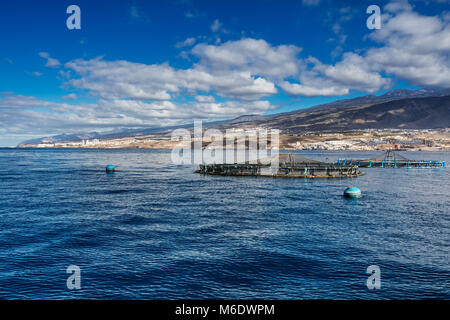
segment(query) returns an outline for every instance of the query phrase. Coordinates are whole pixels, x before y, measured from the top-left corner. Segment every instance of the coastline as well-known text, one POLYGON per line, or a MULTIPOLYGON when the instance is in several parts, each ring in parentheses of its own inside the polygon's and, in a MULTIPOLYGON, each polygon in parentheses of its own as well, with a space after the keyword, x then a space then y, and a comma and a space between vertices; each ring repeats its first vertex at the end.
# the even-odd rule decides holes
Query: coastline
MULTIPOLYGON (((282 132, 279 136, 279 150, 298 150, 350 151, 381 151, 390 149, 400 151, 450 151, 450 129, 436 130, 414 130, 384 129, 382 130, 364 130, 341 132, 307 132, 299 134, 287 134, 282 132)), ((50 138, 46 139, 39 143, 20 144, 15 148, 50 148, 101 149, 161 149, 190 148, 195 140, 180 141, 173 140, 169 133, 140 136, 124 137, 117 138, 68 141, 54 141, 50 138)), ((214 140, 202 138, 202 147, 208 149, 217 148, 210 145, 214 140)), ((246 131, 242 129, 235 129, 242 137, 246 138, 246 131)), ((229 138, 225 133, 224 140, 229 138)))

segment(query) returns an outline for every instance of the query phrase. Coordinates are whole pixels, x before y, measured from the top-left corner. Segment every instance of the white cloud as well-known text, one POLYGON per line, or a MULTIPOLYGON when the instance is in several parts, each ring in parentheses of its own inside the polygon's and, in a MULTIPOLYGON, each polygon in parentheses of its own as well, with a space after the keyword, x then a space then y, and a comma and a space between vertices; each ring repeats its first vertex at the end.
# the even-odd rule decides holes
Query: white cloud
POLYGON ((302 0, 302 4, 308 6, 317 6, 320 2, 320 0, 302 0))
POLYGON ((176 92, 180 89, 172 83, 176 73, 174 69, 167 65, 147 65, 122 61, 108 62, 100 59, 86 60, 78 59, 65 64, 65 66, 79 74, 81 78, 69 80, 68 84, 76 88, 89 90, 92 95, 106 99, 129 98, 144 100, 167 100, 171 98, 168 90, 176 92))
POLYGON ((193 9, 195 10, 188 11, 185 13, 185 17, 188 19, 194 19, 206 16, 206 13, 200 11, 193 9))
POLYGON ((344 95, 350 93, 348 88, 337 87, 323 86, 322 87, 318 86, 312 86, 304 85, 283 81, 280 85, 284 91, 288 94, 292 96, 296 96, 301 95, 306 97, 323 96, 337 96, 344 95))
POLYGON ((292 45, 286 45, 272 46, 264 40, 260 40, 247 38, 237 41, 230 41, 218 46, 213 45, 199 44, 194 47, 192 51, 200 60, 199 65, 204 68, 212 70, 248 70, 251 74, 263 76, 270 78, 281 78, 298 74, 300 60, 297 58, 302 48, 292 45))
POLYGON ((216 19, 211 26, 211 30, 214 32, 220 31, 218 30, 224 25, 217 19, 216 19))
POLYGON ((74 93, 70 93, 70 94, 63 96, 62 97, 63 100, 75 100, 77 99, 77 95, 74 93))
POLYGON ((345 53, 342 61, 333 66, 326 66, 322 71, 323 75, 328 79, 341 86, 365 92, 373 93, 383 88, 387 88, 390 84, 390 80, 382 77, 379 73, 371 70, 371 66, 365 61, 363 57, 353 53, 345 53))
POLYGON ((45 52, 40 52, 39 55, 42 58, 46 59, 47 61, 45 65, 46 67, 55 68, 59 67, 61 64, 58 60, 50 57, 49 53, 45 52))
POLYGON ((95 104, 74 105, 55 103, 31 97, 16 95, 9 95, 0 99, 0 132, 5 135, 22 134, 55 134, 65 132, 76 132, 82 130, 91 130, 101 128, 108 129, 118 127, 140 127, 173 125, 185 123, 193 119, 210 120, 220 118, 236 117, 245 113, 261 114, 276 107, 265 101, 242 102, 238 101, 212 102, 196 102, 188 104, 165 101, 149 103, 142 101, 117 99, 109 100, 101 99, 95 104))
POLYGON ((195 95, 195 100, 199 102, 215 102, 215 100, 213 96, 197 95, 196 97, 195 95))
POLYGON ((301 70, 299 79, 300 83, 284 82, 280 84, 281 88, 287 93, 291 95, 301 95, 310 97, 315 96, 333 96, 346 95, 352 90, 356 90, 364 92, 375 92, 381 89, 389 87, 391 83, 389 78, 383 78, 378 72, 371 70, 371 66, 365 61, 363 57, 353 53, 345 53, 342 60, 334 65, 327 65, 314 58, 305 59, 305 64, 301 70))
POLYGON ((384 10, 392 13, 410 11, 412 11, 413 7, 409 4, 408 0, 395 0, 390 2, 384 6, 384 10))
POLYGON ((379 43, 384 46, 368 49, 365 59, 374 69, 396 76, 418 86, 450 87, 450 21, 438 16, 424 16, 412 11, 411 7, 405 6, 401 8, 396 1, 388 8, 397 14, 393 15, 386 15, 382 21, 382 28, 371 34, 370 38, 379 43))
POLYGON ((132 5, 129 9, 129 18, 131 22, 136 23, 145 23, 150 21, 150 19, 146 13, 136 6, 134 5, 132 5))
POLYGON ((196 41, 197 40, 193 37, 190 37, 181 42, 177 42, 175 45, 176 48, 181 48, 194 45, 196 41))
MULTIPOLYGON (((386 13, 382 17, 382 28, 371 33, 368 37, 378 43, 376 47, 368 48, 365 52, 358 54, 351 52, 344 53, 342 60, 333 65, 326 65, 313 58, 304 60, 305 64, 300 70, 299 83, 291 82, 283 82, 278 85, 290 95, 319 96, 347 95, 351 89, 369 93, 388 88, 392 85, 392 80, 382 75, 394 76, 417 86, 450 87, 450 21, 444 16, 425 16, 414 12, 412 6, 406 1, 394 1, 385 6, 386 13)), ((340 25, 335 25, 334 31, 337 35, 341 32, 340 25)), ((333 52, 336 56, 342 49, 338 46, 333 52)))
POLYGON ((104 99, 169 100, 183 93, 195 94, 196 91, 213 92, 222 97, 230 99, 252 101, 278 93, 273 78, 294 75, 298 69, 296 57, 300 49, 294 46, 282 46, 273 47, 263 40, 244 39, 238 41, 225 43, 217 46, 201 44, 194 47, 191 53, 201 60, 188 69, 176 69, 167 64, 149 65, 124 61, 106 61, 100 58, 89 60, 78 59, 65 64, 66 68, 75 71, 79 78, 73 78, 66 83, 76 88, 89 90, 91 95, 104 99))
POLYGON ((227 73, 225 76, 221 77, 220 76, 215 79, 214 88, 218 95, 235 99, 246 100, 257 100, 267 96, 270 96, 278 92, 273 83, 261 77, 255 78, 250 75, 250 73, 244 72, 239 73, 227 73))
POLYGON ((4 94, 0 95, 0 109, 4 110, 7 109, 24 109, 28 108, 45 107, 54 106, 57 104, 43 100, 33 97, 26 96, 20 95, 15 95, 11 93, 7 93, 9 94, 4 94))

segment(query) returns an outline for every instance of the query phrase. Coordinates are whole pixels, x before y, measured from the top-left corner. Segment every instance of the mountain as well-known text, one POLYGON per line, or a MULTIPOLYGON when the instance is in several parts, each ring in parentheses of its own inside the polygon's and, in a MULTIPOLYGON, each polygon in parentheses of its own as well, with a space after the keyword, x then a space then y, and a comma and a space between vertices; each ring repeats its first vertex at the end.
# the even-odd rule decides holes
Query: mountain
MULTIPOLYGON (((285 133, 299 133, 303 131, 318 131, 378 129, 434 129, 450 127, 450 111, 448 103, 450 96, 450 89, 441 90, 431 89, 424 89, 414 90, 401 89, 390 91, 380 96, 370 95, 349 99, 345 99, 304 109, 267 116, 261 119, 253 118, 246 122, 246 117, 239 117, 239 126, 262 126, 280 129, 285 133)), ((224 123, 223 128, 236 126, 235 120, 224 123)))
POLYGON ((27 144, 50 143, 85 140, 98 139, 107 139, 120 138, 132 136, 163 133, 168 132, 177 128, 188 127, 186 126, 174 126, 172 127, 159 127, 155 128, 135 129, 129 129, 129 128, 114 130, 115 131, 99 132, 78 133, 70 134, 62 134, 53 136, 27 140, 18 145, 27 144))
POLYGON ((224 123, 231 124, 236 124, 250 122, 263 121, 268 118, 266 116, 256 115, 243 115, 232 120, 224 122, 224 123))
POLYGON ((292 112, 278 115, 263 121, 258 121, 252 125, 256 125, 281 129, 285 133, 299 133, 303 131, 334 131, 372 129, 429 129, 450 128, 450 95, 439 97, 411 98, 395 100, 379 103, 351 106, 343 108, 338 106, 321 109, 312 109, 305 111, 292 112))
MULTIPOLYGON (((318 131, 368 129, 433 129, 450 127, 450 89, 441 90, 431 89, 422 89, 416 90, 401 89, 390 91, 380 96, 370 95, 349 99, 344 99, 304 109, 283 113, 263 116, 259 115, 246 115, 230 120, 210 122, 202 124, 206 128, 226 128, 237 127, 262 126, 280 129, 283 133, 298 133, 304 131, 318 131)), ((192 123, 179 126, 137 129, 123 129, 102 133, 94 132, 86 133, 66 134, 30 140, 20 143, 23 144, 53 142, 77 141, 85 139, 109 139, 150 134, 167 133, 177 128, 192 128, 192 123)))
POLYGON ((352 107, 352 106, 373 104, 409 98, 420 97, 434 97, 445 96, 450 95, 450 89, 441 90, 424 88, 416 90, 400 89, 392 90, 382 95, 378 96, 373 95, 369 95, 348 99, 344 99, 325 104, 315 106, 310 108, 293 111, 293 113, 300 112, 307 112, 327 109, 334 108, 339 108, 352 107))

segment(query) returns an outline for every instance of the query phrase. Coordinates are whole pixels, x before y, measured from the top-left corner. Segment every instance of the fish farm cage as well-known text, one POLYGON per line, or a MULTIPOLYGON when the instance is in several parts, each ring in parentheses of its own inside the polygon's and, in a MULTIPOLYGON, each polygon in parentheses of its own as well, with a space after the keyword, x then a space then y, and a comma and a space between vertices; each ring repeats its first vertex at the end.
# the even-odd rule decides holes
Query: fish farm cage
POLYGON ((447 166, 446 161, 428 160, 410 160, 394 151, 388 150, 387 152, 375 158, 371 159, 358 160, 350 159, 340 159, 334 164, 341 165, 355 165, 359 167, 372 168, 446 168, 447 166))
POLYGON ((356 165, 350 165, 327 163, 306 158, 293 154, 279 154, 271 157, 253 161, 249 161, 241 163, 227 164, 201 164, 199 170, 195 171, 198 173, 210 175, 235 176, 253 176, 276 177, 318 178, 340 178, 357 177, 365 174, 360 171, 356 165))

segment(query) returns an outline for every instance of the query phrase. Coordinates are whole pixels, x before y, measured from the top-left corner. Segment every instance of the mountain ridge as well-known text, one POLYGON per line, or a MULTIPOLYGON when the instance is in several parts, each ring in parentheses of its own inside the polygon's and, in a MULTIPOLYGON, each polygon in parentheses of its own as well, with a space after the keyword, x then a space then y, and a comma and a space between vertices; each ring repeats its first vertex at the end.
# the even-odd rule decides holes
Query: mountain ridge
MULTIPOLYGON (((329 103, 282 113, 267 115, 243 115, 233 119, 203 123, 204 128, 217 127, 227 128, 238 126, 251 126, 255 125, 276 128, 291 133, 309 130, 309 131, 381 129, 436 129, 450 127, 450 89, 439 90, 433 89, 420 89, 416 90, 402 89, 396 89, 379 96, 369 95, 348 99, 337 100, 329 103), (405 116, 414 112, 428 118, 422 121, 405 116), (437 98, 428 101, 415 99, 437 98), (378 108, 370 108, 379 104, 378 108)), ((69 134, 63 134, 24 141, 19 146, 24 144, 74 141, 88 139, 102 139, 165 133, 178 128, 191 128, 193 123, 176 126, 132 129, 127 128, 108 132, 89 132, 69 134)))

